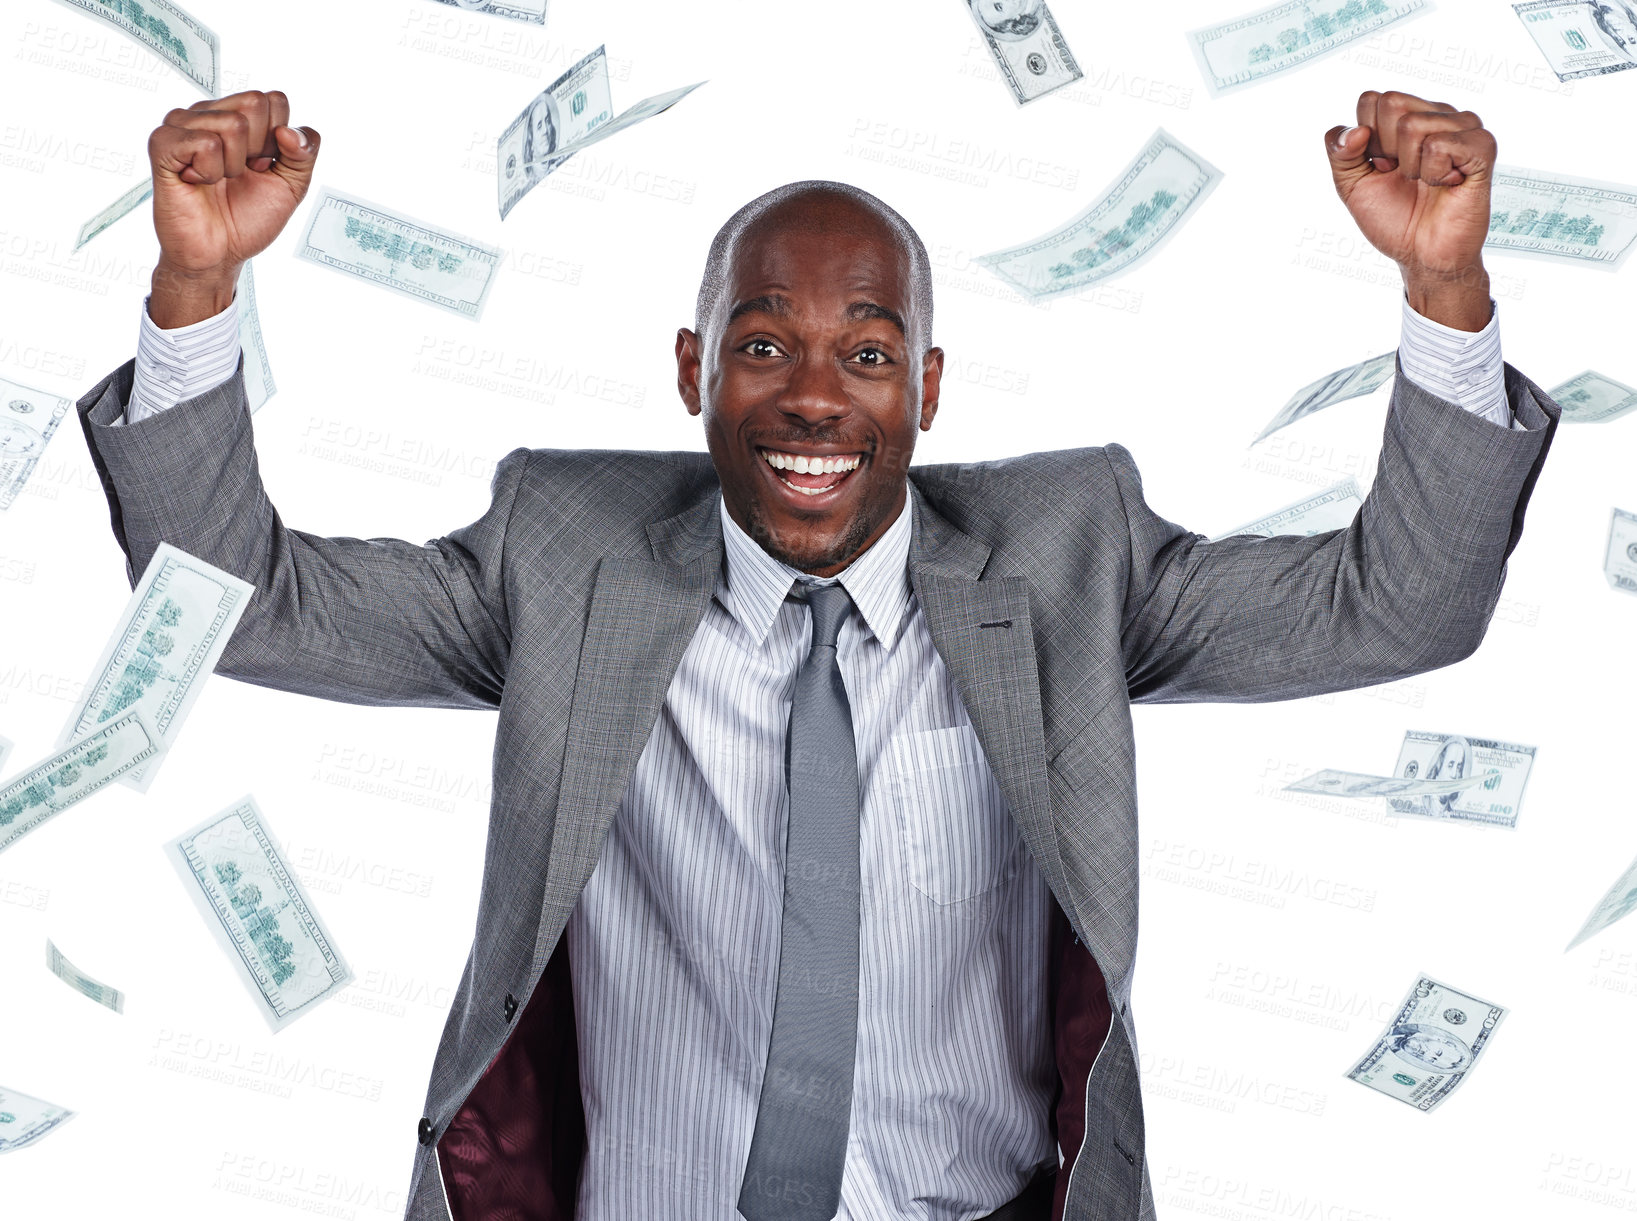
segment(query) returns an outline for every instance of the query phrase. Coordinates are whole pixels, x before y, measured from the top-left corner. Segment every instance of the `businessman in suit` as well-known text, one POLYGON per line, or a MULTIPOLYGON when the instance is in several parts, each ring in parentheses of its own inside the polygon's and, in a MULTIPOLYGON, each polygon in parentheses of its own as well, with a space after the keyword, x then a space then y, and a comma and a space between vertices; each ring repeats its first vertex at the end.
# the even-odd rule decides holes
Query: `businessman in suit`
POLYGON ((932 298, 926 250, 904 219, 871 195, 833 183, 794 183, 746 204, 712 242, 693 325, 675 339, 679 393, 703 423, 709 452, 515 450, 498 465, 491 508, 477 521, 429 544, 316 536, 284 526, 259 480, 235 337, 235 275, 284 226, 309 185, 320 137, 290 125, 285 96, 254 91, 172 112, 150 140, 160 255, 135 357, 81 400, 81 418, 133 581, 163 539, 253 582, 257 591, 218 668, 242 680, 353 703, 498 708, 493 797, 476 936, 433 1066, 407 1209, 419 1221, 871 1219, 1129 1221, 1153 1217, 1130 991, 1138 921, 1132 700, 1277 700, 1391 680, 1465 658, 1482 638, 1558 415, 1554 403, 1501 359, 1482 252, 1496 142, 1474 114, 1393 91, 1360 96, 1356 126, 1324 136, 1336 188, 1366 236, 1404 269, 1403 340, 1376 483, 1350 527, 1310 538, 1239 536, 1210 544, 1149 509, 1131 455, 1116 445, 912 468, 913 441, 936 414, 943 353, 931 344, 932 298))

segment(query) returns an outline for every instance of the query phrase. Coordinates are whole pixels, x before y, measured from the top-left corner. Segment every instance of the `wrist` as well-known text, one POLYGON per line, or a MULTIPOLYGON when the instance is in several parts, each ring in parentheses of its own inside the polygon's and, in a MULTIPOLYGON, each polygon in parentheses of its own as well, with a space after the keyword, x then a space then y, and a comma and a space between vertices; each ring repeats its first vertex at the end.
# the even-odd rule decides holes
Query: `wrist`
POLYGON ((1410 306, 1424 317, 1454 329, 1473 332, 1483 330, 1492 316, 1489 275, 1481 263, 1455 272, 1432 274, 1403 270, 1404 290, 1410 306))
POLYGON ((148 313, 154 324, 165 331, 196 323, 219 314, 234 301, 240 265, 231 265, 202 271, 175 267, 162 260, 155 266, 152 277, 148 313))

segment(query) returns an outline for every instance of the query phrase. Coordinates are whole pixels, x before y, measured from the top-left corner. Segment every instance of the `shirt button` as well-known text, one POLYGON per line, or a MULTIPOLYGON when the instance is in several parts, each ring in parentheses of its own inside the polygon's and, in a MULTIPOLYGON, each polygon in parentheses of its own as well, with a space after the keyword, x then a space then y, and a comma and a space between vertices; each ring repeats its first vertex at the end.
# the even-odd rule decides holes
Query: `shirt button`
POLYGON ((430 1146, 434 1144, 435 1131, 432 1123, 428 1117, 422 1117, 419 1122, 418 1129, 418 1142, 424 1146, 430 1146))
POLYGON ((505 1020, 509 1023, 512 1021, 516 1013, 518 1005, 516 999, 512 994, 508 993, 505 998, 503 1008, 505 1020))

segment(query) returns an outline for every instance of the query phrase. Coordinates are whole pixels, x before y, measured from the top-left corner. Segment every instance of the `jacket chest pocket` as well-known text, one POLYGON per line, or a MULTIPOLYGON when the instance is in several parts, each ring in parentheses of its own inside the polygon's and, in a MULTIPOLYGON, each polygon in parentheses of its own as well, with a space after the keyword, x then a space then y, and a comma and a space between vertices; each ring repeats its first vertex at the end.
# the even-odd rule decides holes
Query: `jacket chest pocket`
POLYGON ((1005 882, 1017 868, 1022 840, 971 725, 900 734, 892 738, 890 799, 896 813, 909 883, 937 904, 952 904, 975 898, 1005 882))

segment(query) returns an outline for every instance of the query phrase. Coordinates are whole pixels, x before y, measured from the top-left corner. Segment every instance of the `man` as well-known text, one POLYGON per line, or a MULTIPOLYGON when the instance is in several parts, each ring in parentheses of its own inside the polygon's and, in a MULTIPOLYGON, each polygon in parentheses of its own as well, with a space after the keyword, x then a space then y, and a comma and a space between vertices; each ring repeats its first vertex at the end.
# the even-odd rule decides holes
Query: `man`
POLYGON ((1396 92, 1360 97, 1357 126, 1325 135, 1336 187, 1367 236, 1405 270, 1405 341, 1378 474, 1368 502, 1344 532, 1206 543, 1149 510, 1131 456, 1117 445, 911 469, 915 436, 934 422, 941 375, 926 251, 906 221, 871 195, 832 183, 794 183, 741 208, 711 244, 693 326, 675 339, 679 393, 704 427, 709 453, 516 450, 498 466, 492 507, 479 521, 431 544, 319 537, 284 527, 260 485, 233 332, 236 269, 275 238, 308 188, 320 137, 292 126, 282 93, 246 93, 172 112, 150 140, 160 250, 137 356, 81 400, 82 420, 133 580, 162 538, 254 582, 257 590, 218 668, 245 681, 364 703, 498 708, 494 790, 477 935, 434 1064, 407 1214, 481 1221, 979 1218, 1139 1219, 1153 1216, 1130 1002, 1138 872, 1130 700, 1269 700, 1386 681, 1465 658, 1484 634, 1558 411, 1501 357, 1481 258, 1495 141, 1475 115, 1396 92))

